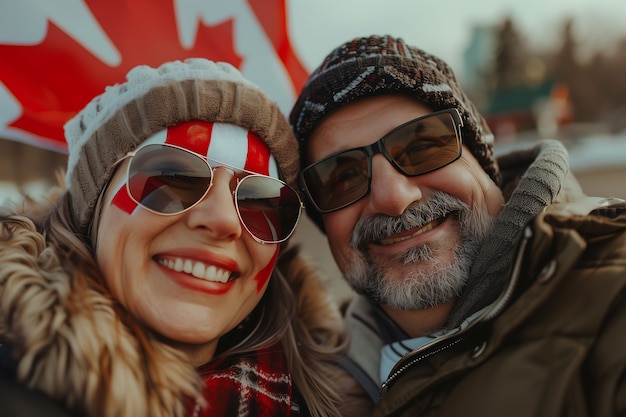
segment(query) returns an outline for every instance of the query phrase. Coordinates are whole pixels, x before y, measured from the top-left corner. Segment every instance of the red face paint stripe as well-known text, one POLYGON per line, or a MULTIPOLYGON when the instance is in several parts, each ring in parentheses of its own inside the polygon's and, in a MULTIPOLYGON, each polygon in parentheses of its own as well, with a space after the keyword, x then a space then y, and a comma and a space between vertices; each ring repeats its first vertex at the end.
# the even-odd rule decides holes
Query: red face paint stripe
POLYGON ((253 132, 248 132, 248 150, 244 169, 250 171, 265 175, 269 175, 269 169, 270 151, 263 141, 253 132))
POLYGON ((135 210, 137 206, 136 202, 132 200, 127 191, 127 188, 124 184, 116 193, 111 202, 112 205, 117 207, 126 213, 131 214, 135 210))
POLYGON ((254 278, 257 282, 257 292, 261 291, 269 279, 273 270, 274 266, 276 262, 279 250, 279 245, 276 245, 276 249, 275 253, 267 265, 261 270, 259 272, 255 278, 254 278))
MULTIPOLYGON (((152 199, 158 201, 163 199, 161 190, 162 188, 166 189, 168 188, 159 177, 151 177, 138 173, 129 179, 128 187, 131 191, 132 196, 143 203, 147 199, 152 199)), ((170 191, 166 193, 170 194, 168 195, 176 194, 175 191, 170 191)))
POLYGON ((190 150, 201 155, 207 155, 208 151, 213 127, 213 123, 200 121, 192 121, 179 124, 175 126, 172 126, 167 129, 167 136, 166 143, 179 146, 190 150))

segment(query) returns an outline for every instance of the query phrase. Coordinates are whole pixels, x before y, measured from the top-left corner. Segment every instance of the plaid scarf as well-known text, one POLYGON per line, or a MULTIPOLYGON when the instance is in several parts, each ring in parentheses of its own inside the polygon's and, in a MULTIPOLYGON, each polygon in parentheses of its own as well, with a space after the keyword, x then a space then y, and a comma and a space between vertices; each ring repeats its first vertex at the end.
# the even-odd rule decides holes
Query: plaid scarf
POLYGON ((276 343, 268 347, 244 356, 220 358, 202 367, 199 371, 206 384, 204 396, 209 406, 192 415, 200 417, 219 416, 259 417, 266 416, 297 417, 301 415, 299 406, 293 397, 292 380, 280 344, 276 343))

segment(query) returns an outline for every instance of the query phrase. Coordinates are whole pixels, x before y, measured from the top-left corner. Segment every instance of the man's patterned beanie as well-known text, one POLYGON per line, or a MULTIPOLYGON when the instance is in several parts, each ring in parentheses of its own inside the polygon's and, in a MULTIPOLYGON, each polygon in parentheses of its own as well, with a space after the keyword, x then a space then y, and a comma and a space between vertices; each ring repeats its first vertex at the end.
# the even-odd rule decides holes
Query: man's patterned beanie
MULTIPOLYGON (((493 135, 483 118, 461 88, 451 68, 442 60, 415 47, 407 45, 402 39, 385 36, 371 36, 352 40, 334 49, 312 73, 303 88, 290 114, 290 122, 300 145, 302 166, 308 164, 307 143, 313 131, 326 115, 347 104, 368 97, 385 94, 404 94, 424 103, 434 111, 449 108, 457 108, 463 121, 462 138, 464 143, 496 184, 500 182, 498 166, 493 154, 493 135)), ((320 225, 319 220, 313 209, 308 209, 309 215, 320 225)))

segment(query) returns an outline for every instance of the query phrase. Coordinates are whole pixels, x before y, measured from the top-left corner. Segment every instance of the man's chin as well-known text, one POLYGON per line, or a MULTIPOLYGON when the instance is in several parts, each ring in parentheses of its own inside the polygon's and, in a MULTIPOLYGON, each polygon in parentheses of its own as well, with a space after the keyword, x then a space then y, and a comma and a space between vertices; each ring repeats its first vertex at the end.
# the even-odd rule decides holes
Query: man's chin
POLYGON ((430 265, 421 268, 409 267, 405 266, 383 275, 371 274, 367 279, 360 282, 355 281, 351 283, 354 289, 376 304, 384 304, 396 310, 407 311, 423 310, 447 303, 457 298, 465 284, 466 274, 448 273, 456 269, 454 263, 443 268, 430 265))

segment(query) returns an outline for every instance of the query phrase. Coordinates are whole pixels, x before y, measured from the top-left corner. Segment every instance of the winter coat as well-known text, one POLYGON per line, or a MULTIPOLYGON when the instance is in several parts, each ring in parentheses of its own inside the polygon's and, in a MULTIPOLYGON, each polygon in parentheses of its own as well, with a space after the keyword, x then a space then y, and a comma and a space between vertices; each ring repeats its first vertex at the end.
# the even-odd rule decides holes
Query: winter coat
POLYGON ((465 330, 412 353, 395 366, 396 371, 375 411, 374 416, 590 416, 626 416, 626 204, 597 200, 584 200, 579 202, 551 206, 527 227, 516 253, 516 261, 509 281, 510 285, 501 299, 465 330))
MULTIPOLYGON (((352 301, 346 313, 352 337, 351 347, 344 361, 347 370, 361 382, 359 386, 351 385, 349 400, 361 414, 346 412, 346 416, 366 415, 368 407, 376 417, 389 416, 624 416, 626 412, 626 205, 623 200, 585 197, 569 174, 562 182, 560 191, 553 201, 526 223, 513 249, 510 266, 502 275, 505 286, 498 298, 444 335, 404 356, 395 366, 382 386, 378 382, 379 352, 393 328, 379 309, 360 296, 352 301)), ((519 177, 504 187, 519 189, 519 177)), ((523 154, 512 159, 525 159, 523 154)))
MULTIPOLYGON (((181 399, 202 390, 202 380, 185 355, 161 342, 142 328, 128 326, 128 321, 119 314, 119 308, 113 308, 114 302, 95 285, 89 285, 61 268, 56 253, 46 245, 43 237, 26 217, 14 216, 9 219, 0 219, 0 416, 70 416, 87 415, 86 410, 96 410, 105 402, 110 406, 108 415, 131 416, 173 416, 181 399)), ((311 267, 294 250, 286 250, 277 262, 296 297, 296 312, 310 331, 320 337, 319 332, 331 328, 341 329, 343 325, 340 315, 311 267)), ((324 368, 332 375, 335 368, 333 364, 324 364, 324 368)))

